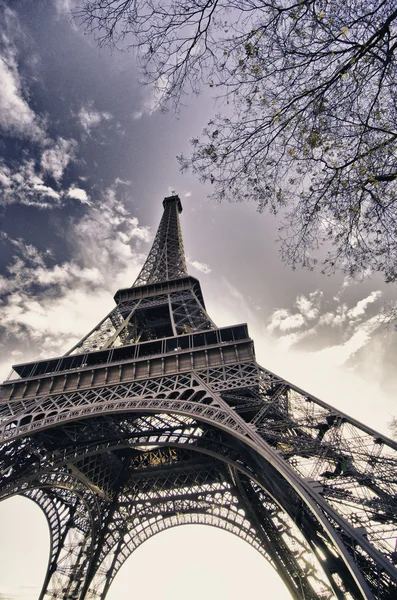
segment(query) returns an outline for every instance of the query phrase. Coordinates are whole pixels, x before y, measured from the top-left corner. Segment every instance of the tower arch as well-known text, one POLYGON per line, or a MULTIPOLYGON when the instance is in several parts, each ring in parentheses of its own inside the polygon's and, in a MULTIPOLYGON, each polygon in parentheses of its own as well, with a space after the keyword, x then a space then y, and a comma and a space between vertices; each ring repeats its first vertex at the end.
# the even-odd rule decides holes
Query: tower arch
POLYGON ((0 499, 19 492, 32 498, 45 510, 51 526, 52 554, 41 599, 102 600, 115 574, 139 542, 186 519, 200 519, 237 530, 264 553, 286 583, 294 598, 392 600, 397 593, 397 444, 258 365, 246 324, 218 328, 208 315, 199 281, 187 274, 179 217, 182 205, 176 195, 164 199, 164 213, 149 256, 135 284, 115 293, 115 308, 64 356, 14 366, 15 376, 4 383, 0 391, 1 472, 0 499))

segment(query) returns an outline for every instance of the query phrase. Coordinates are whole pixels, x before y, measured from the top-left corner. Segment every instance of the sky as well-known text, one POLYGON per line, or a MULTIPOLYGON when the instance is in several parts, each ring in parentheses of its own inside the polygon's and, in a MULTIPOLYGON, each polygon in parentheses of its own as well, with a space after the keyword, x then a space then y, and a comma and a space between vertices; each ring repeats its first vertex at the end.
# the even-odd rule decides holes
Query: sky
MULTIPOLYGON (((215 204, 206 198, 211 191, 190 174, 180 174, 176 154, 189 152, 189 139, 197 136, 219 106, 207 88, 201 96, 188 99, 179 116, 157 110, 152 88, 142 85, 132 53, 100 49, 69 16, 74 0, 17 0, 0 2, 0 256, 0 380, 7 376, 12 364, 63 354, 112 308, 114 292, 133 283, 149 250, 162 213, 162 199, 176 190, 183 202, 182 227, 190 275, 200 278, 208 312, 219 327, 247 321, 259 364, 387 435, 389 421, 397 412, 394 399, 397 388, 397 376, 394 364, 397 340, 393 327, 386 328, 379 315, 395 298, 395 286, 384 284, 380 276, 368 274, 363 279, 351 280, 339 273, 327 278, 318 271, 292 270, 280 261, 276 217, 257 213, 255 206, 247 203, 215 204)), ((270 581, 264 560, 245 543, 227 533, 189 526, 160 534, 141 547, 122 570, 107 598, 127 600, 137 593, 128 578, 149 572, 166 548, 173 548, 172 559, 167 566, 170 582, 152 596, 163 599, 181 597, 188 581, 195 577, 198 587, 190 597, 231 598, 230 573, 239 573, 232 560, 246 572, 255 567, 249 577, 256 590, 271 589, 274 597, 283 598, 270 581), (187 546, 192 557, 191 564, 185 564, 187 546)), ((41 511, 25 498, 3 502, 0 508, 0 599, 36 599, 48 556, 48 535, 41 511)), ((234 590, 241 596, 240 579, 236 574, 234 590)))

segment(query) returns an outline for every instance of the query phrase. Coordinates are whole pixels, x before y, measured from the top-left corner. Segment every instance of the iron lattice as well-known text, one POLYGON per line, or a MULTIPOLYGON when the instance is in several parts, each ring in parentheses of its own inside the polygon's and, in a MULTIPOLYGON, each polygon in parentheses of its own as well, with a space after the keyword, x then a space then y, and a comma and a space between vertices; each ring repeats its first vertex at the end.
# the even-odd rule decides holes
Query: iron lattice
POLYGON ((153 535, 168 528, 187 523, 203 523, 228 530, 250 543, 269 561, 285 583, 294 599, 392 599, 397 597, 396 541, 397 529, 397 444, 257 365, 246 325, 218 329, 207 314, 199 282, 187 274, 179 218, 182 207, 177 195, 165 199, 163 216, 149 256, 134 285, 115 294, 116 307, 64 357, 14 366, 14 376, 1 386, 1 500, 18 493, 35 501, 46 513, 51 533, 51 555, 40 599, 103 600, 117 572, 135 549, 153 535))

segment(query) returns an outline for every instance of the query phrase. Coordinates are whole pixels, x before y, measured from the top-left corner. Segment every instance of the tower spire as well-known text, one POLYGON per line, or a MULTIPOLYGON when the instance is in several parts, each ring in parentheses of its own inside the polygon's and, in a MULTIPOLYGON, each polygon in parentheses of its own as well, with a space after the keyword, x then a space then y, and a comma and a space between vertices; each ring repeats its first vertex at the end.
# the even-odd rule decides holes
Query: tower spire
POLYGON ((184 251, 182 233, 180 225, 179 215, 182 211, 182 205, 178 195, 173 195, 163 199, 164 212, 151 249, 143 267, 136 280, 133 287, 177 279, 188 275, 184 251))

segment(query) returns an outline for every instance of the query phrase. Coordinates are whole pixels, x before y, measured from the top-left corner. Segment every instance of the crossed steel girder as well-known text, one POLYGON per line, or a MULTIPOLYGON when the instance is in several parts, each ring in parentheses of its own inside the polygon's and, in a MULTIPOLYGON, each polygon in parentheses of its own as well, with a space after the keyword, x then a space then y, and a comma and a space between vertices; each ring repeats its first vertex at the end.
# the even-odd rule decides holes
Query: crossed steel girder
MULTIPOLYGON (((90 598, 103 597, 118 570, 133 549, 154 533, 177 524, 190 523, 203 523, 224 528, 247 540, 275 565, 292 564, 293 577, 299 580, 301 588, 306 588, 306 598, 331 597, 329 593, 318 595, 319 587, 315 595, 308 584, 304 570, 281 538, 278 525, 283 522, 280 509, 270 498, 272 516, 268 518, 269 523, 278 518, 269 536, 269 524, 262 532, 262 536, 253 528, 245 514, 247 510, 236 492, 237 471, 230 476, 224 467, 217 467, 214 448, 220 449, 220 441, 216 431, 208 431, 204 434, 193 421, 167 415, 139 417, 135 442, 148 444, 155 437, 157 442, 164 441, 167 435, 175 447, 178 439, 179 443, 178 450, 166 451, 155 445, 155 450, 140 452, 131 461, 132 473, 125 480, 119 494, 107 510, 109 528, 106 529, 107 515, 103 516, 100 527, 101 532, 106 531, 106 538, 95 544, 100 550, 96 571, 87 593, 90 598), (190 449, 199 440, 203 441, 206 437, 207 458, 195 458, 190 449), (156 430, 147 430, 151 422, 156 430), (263 538, 267 530, 267 545, 263 538), (142 430, 146 430, 146 436, 142 437, 142 430), (188 444, 189 450, 181 449, 188 444), (163 431, 159 426, 163 421, 163 431), (171 419, 173 426, 170 432, 171 419), (109 560, 112 567, 109 571, 109 560)), ((81 589, 82 577, 76 577, 82 567, 72 561, 73 557, 69 547, 63 560, 61 572, 57 571, 49 582, 47 593, 41 597, 80 597, 77 592, 81 589)), ((37 486, 39 477, 42 485, 58 481, 58 485, 65 487, 65 476, 70 485, 70 476, 54 469, 57 464, 53 461, 47 473, 32 474, 28 483, 23 475, 22 489, 26 490, 26 485, 37 486)), ((87 429, 91 429, 91 436, 97 440, 96 422, 90 427, 82 423, 80 450, 72 449, 76 465, 81 464, 81 458, 86 456, 87 429)), ((230 467, 232 454, 235 459, 239 453, 230 446, 225 453, 230 467)), ((125 435, 126 424, 122 422, 123 434, 116 435, 119 445, 124 436, 124 448, 128 444, 125 435)), ((66 439, 78 440, 78 421, 72 436, 70 426, 66 439)), ((307 553, 303 540, 300 540, 301 554, 307 553)), ((46 510, 41 495, 34 498, 46 510)), ((130 422, 130 429, 136 430, 137 419, 130 422)), ((83 532, 87 537, 89 532, 83 519, 83 532)), ((59 466, 65 464, 65 454, 58 461, 59 466)), ((91 446, 91 454, 100 452, 96 441, 95 452, 91 446)), ((291 539, 296 553, 296 534, 291 539)), ((14 481, 14 490, 18 490, 18 482, 14 481)), ((110 450, 108 443, 102 450, 110 450)), ((322 582, 321 589, 328 590, 322 582)), ((57 436, 53 433, 53 445, 57 436)), ((128 443, 132 447, 131 435, 128 443)), ((92 557, 93 550, 86 555, 92 557)), ((90 567, 87 560, 86 571, 90 567)))
POLYGON ((206 312, 199 282, 187 274, 179 217, 181 205, 177 195, 164 199, 164 213, 151 250, 134 286, 115 293, 116 307, 62 358, 14 366, 20 377, 6 382, 0 392, 0 500, 19 493, 38 503, 48 518, 51 540, 49 565, 39 600, 104 600, 114 578, 131 553, 148 538, 165 529, 182 524, 201 523, 225 529, 247 541, 269 561, 296 600, 391 600, 397 597, 397 444, 256 364, 254 350, 246 325, 217 329, 206 312))
POLYGON ((180 201, 177 196, 172 196, 167 198, 163 201, 164 210, 156 236, 151 249, 144 265, 133 286, 135 286, 162 281, 172 280, 187 275, 187 270, 184 252, 182 234, 180 225, 179 214, 182 209, 180 201))
POLYGON ((139 315, 150 309, 162 307, 169 309, 173 333, 174 336, 191 332, 204 331, 216 327, 212 321, 194 291, 190 289, 161 295, 154 298, 142 299, 134 301, 121 302, 81 340, 66 354, 73 354, 111 348, 116 348, 126 344, 138 343, 144 329, 147 336, 150 329, 147 324, 139 322, 139 315))
MULTIPOLYGON (((74 503, 61 495, 77 494, 89 506, 89 499, 96 498, 95 515, 106 515, 115 501, 120 480, 125 476, 126 463, 122 453, 128 448, 171 447, 183 445, 218 458, 245 476, 245 488, 234 479, 235 495, 253 532, 249 540, 257 549, 265 516, 260 514, 259 489, 278 507, 303 535, 306 545, 300 554, 307 556, 317 552, 328 559, 306 571, 312 576, 299 574, 300 588, 305 580, 306 596, 292 590, 296 597, 337 597, 392 598, 396 588, 396 571, 393 564, 396 527, 396 452, 392 443, 252 363, 196 372, 54 395, 32 401, 17 400, 2 408, 3 447, 2 451, 3 497, 19 492, 31 497, 34 489, 58 491, 55 498, 69 507, 74 503), (211 432, 214 427, 230 440, 221 444, 211 432)), ((108 551, 123 557, 113 559, 112 575, 102 576, 109 559, 97 553, 105 546, 94 539, 96 534, 81 526, 85 544, 92 547, 79 571, 70 542, 63 561, 65 566, 61 579, 57 568, 47 586, 53 597, 65 598, 64 588, 75 598, 103 598, 114 576, 129 553, 123 546, 108 551), (98 561, 91 568, 91 583, 87 583, 89 559, 98 561)), ((206 523, 212 519, 194 503, 180 514, 206 514, 206 523)), ((291 573, 291 551, 279 559, 286 573, 291 573)), ((158 516, 165 521, 157 530, 177 524, 164 510, 158 516)), ((119 515, 116 527, 114 511, 110 520, 113 531, 124 531, 119 515)), ((130 502, 135 493, 129 489, 127 496, 130 502)), ((136 547, 136 540, 127 544, 130 549, 136 547)), ((44 508, 42 495, 35 498, 44 508)), ((272 552, 267 551, 268 560, 272 560, 272 552)), ((63 534, 58 532, 53 537, 59 539, 63 534)), ((267 554, 262 541, 262 554, 267 554)), ((202 517, 190 517, 191 522, 202 517)))

